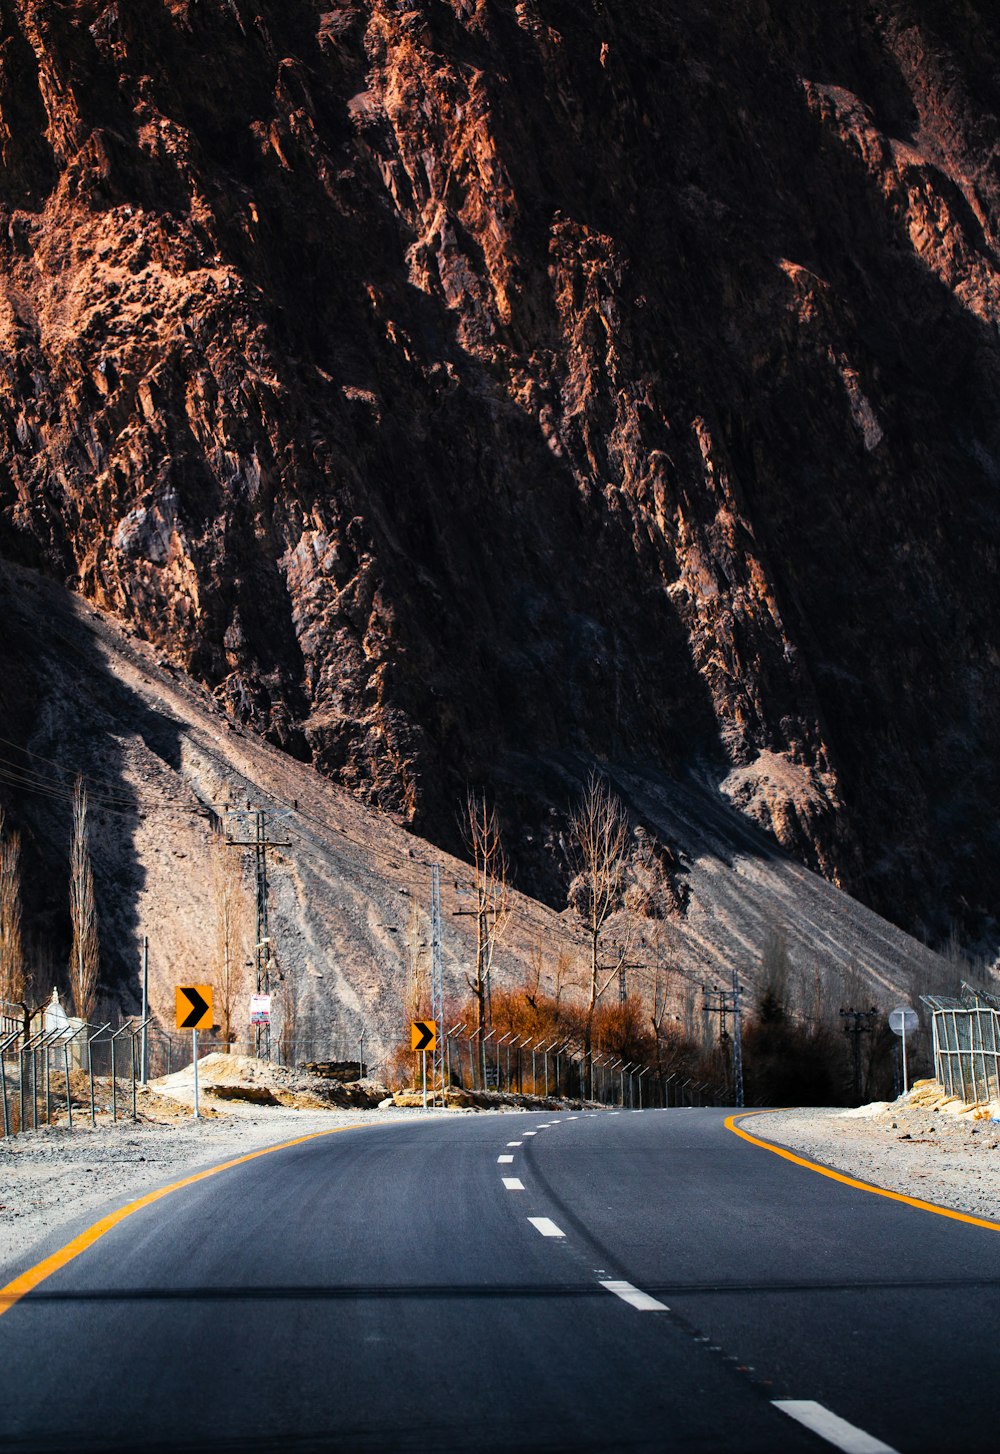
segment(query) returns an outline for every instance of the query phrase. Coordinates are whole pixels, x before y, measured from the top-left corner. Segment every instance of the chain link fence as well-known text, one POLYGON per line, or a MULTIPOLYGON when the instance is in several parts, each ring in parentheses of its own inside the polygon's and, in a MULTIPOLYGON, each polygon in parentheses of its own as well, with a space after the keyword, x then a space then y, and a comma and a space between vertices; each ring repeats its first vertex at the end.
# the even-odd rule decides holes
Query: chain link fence
POLYGON ((965 1103, 974 1104, 1000 1100, 1000 999, 963 982, 960 998, 931 995, 921 996, 921 1001, 932 1011, 932 1032, 935 1075, 949 1094, 957 1096, 965 1103))
MULTIPOLYGON (((140 1085, 188 1068, 192 1064, 193 1044, 191 1032, 168 1030, 151 1018, 145 1022, 134 1016, 94 1024, 69 1016, 55 997, 48 1005, 34 1010, 0 1001, 0 1134, 7 1137, 57 1124, 71 1130, 85 1121, 96 1126, 98 1116, 110 1115, 111 1119, 138 1118, 140 1085)), ((366 1033, 354 1027, 330 1028, 322 1038, 273 1037, 270 1060, 276 1065, 307 1067, 311 1063, 333 1068, 338 1079, 382 1078, 388 1069, 383 1061, 364 1058, 366 1033)), ((254 1056, 254 1041, 251 1034, 229 1042, 203 1034, 197 1036, 198 1061, 215 1052, 254 1056)))

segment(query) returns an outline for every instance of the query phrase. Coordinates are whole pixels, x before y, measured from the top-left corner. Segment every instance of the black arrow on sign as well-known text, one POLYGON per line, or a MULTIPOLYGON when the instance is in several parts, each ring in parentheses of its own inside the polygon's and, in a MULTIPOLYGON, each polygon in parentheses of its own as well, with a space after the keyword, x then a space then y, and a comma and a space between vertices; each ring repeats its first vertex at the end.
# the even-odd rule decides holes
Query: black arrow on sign
POLYGON ((420 1038, 413 1046, 414 1050, 423 1050, 427 1048, 435 1038, 435 1032, 436 1028, 434 1024, 429 1025, 424 1022, 414 1022, 414 1026, 420 1034, 420 1038))
POLYGON ((187 997, 193 1007, 181 1024, 181 1028, 196 1028, 203 1017, 209 1009, 209 1004, 195 987, 179 987, 181 993, 187 997))

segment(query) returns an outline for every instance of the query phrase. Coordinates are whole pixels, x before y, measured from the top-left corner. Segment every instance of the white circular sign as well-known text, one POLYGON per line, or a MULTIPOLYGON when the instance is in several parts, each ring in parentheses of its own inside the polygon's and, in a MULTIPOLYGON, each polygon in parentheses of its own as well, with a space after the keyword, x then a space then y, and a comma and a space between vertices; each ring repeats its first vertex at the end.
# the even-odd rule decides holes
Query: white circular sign
POLYGON ((906 1006, 900 1006, 893 1009, 888 1016, 888 1021, 891 1029, 898 1035, 902 1035, 904 1031, 909 1035, 917 1029, 919 1021, 916 1011, 906 1006))

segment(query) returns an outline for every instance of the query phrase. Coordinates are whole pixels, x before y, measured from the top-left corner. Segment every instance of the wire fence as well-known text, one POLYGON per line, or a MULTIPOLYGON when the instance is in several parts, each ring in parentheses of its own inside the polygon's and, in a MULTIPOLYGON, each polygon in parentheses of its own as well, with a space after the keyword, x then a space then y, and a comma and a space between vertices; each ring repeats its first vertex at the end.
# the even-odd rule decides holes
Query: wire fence
POLYGON ((6 1005, 0 1015, 0 1124, 5 1137, 51 1125, 64 1124, 70 1130, 87 1120, 96 1126, 98 1112, 110 1112, 113 1121, 128 1116, 137 1119, 137 1102, 139 1043, 144 1024, 133 1016, 116 1026, 109 1022, 94 1024, 47 1010, 17 1016, 6 1005))
POLYGON ((920 998, 932 1013, 932 1034, 935 1075, 950 1095, 955 1095, 968 1104, 978 1104, 1000 1100, 1000 1002, 996 997, 963 983, 960 998, 927 995, 920 998))
MULTIPOLYGON (((727 1088, 675 1071, 651 1067, 602 1050, 592 1052, 589 1071, 583 1047, 571 1041, 532 1041, 526 1037, 468 1034, 464 1026, 446 1031, 445 1072, 447 1083, 468 1090, 487 1090, 514 1094, 580 1100, 635 1109, 721 1105, 732 1100, 727 1088)), ((420 1084, 419 1068, 415 1074, 415 1084, 420 1084)))
MULTIPOLYGON (((51 1125, 97 1125, 98 1117, 138 1119, 140 1086, 190 1067, 195 1043, 190 1032, 168 1030, 151 1017, 144 1021, 134 1016, 96 1024, 69 1017, 55 999, 49 1006, 33 1012, 0 1002, 0 1100, 2 1104, 2 1133, 5 1137, 51 1125)), ((532 1040, 526 1036, 469 1033, 464 1025, 445 1031, 445 1083, 468 1090, 583 1101, 634 1109, 720 1105, 730 1100, 727 1088, 663 1066, 651 1067, 597 1048, 588 1061, 581 1045, 569 1040, 532 1040)), ((275 1036, 271 1042, 271 1064, 320 1070, 341 1080, 373 1079, 394 1084, 405 1069, 398 1061, 367 1061, 362 1028, 331 1029, 321 1038, 275 1036)), ((229 1042, 202 1034, 196 1039, 199 1060, 215 1052, 254 1056, 254 1039, 251 1034, 229 1042)), ((422 1084, 422 1058, 413 1055, 413 1084, 422 1084)))

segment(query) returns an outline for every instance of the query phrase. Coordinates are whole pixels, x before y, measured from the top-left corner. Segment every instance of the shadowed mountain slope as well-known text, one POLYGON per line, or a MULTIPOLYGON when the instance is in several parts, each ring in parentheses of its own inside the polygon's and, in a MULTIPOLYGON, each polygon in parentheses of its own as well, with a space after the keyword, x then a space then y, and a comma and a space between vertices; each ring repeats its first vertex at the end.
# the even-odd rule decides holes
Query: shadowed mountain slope
MULTIPOLYGON (((225 818, 224 809, 264 808, 272 836, 288 843, 269 855, 271 926, 275 956, 275 1034, 293 1017, 298 1057, 354 1049, 361 1027, 374 1060, 404 1035, 410 964, 415 953, 426 973, 431 862, 442 863, 445 989, 451 1006, 463 1004, 475 951, 473 921, 466 913, 473 883, 467 866, 422 841, 315 771, 231 722, 209 694, 98 610, 31 572, 7 567, 0 585, 4 630, 0 646, 0 798, 23 835, 29 962, 62 983, 69 950, 67 870, 72 780, 78 771, 87 776, 105 995, 128 1009, 137 1009, 142 935, 150 939, 151 1003, 161 1026, 172 1027, 175 984, 219 981, 217 872, 222 847, 213 822, 246 837, 246 820, 225 818)), ((635 817, 648 821, 671 847, 683 910, 640 925, 632 989, 650 998, 656 938, 673 1014, 695 1028, 701 982, 739 970, 751 1006, 763 984, 761 955, 770 933, 784 929, 797 981, 788 987, 793 1003, 808 1010, 819 972, 830 1006, 842 991, 881 1003, 941 979, 947 967, 925 947, 791 859, 704 782, 652 777, 615 769, 614 784, 635 817)), ((561 977, 564 995, 579 997, 588 955, 574 918, 519 893, 497 966, 499 985, 561 977)), ((253 865, 243 854, 244 951, 252 953, 253 865)), ((574 763, 551 764, 549 783, 562 782, 567 800, 578 786, 574 763)), ((237 997, 238 1024, 245 1022, 245 984, 237 997)))

